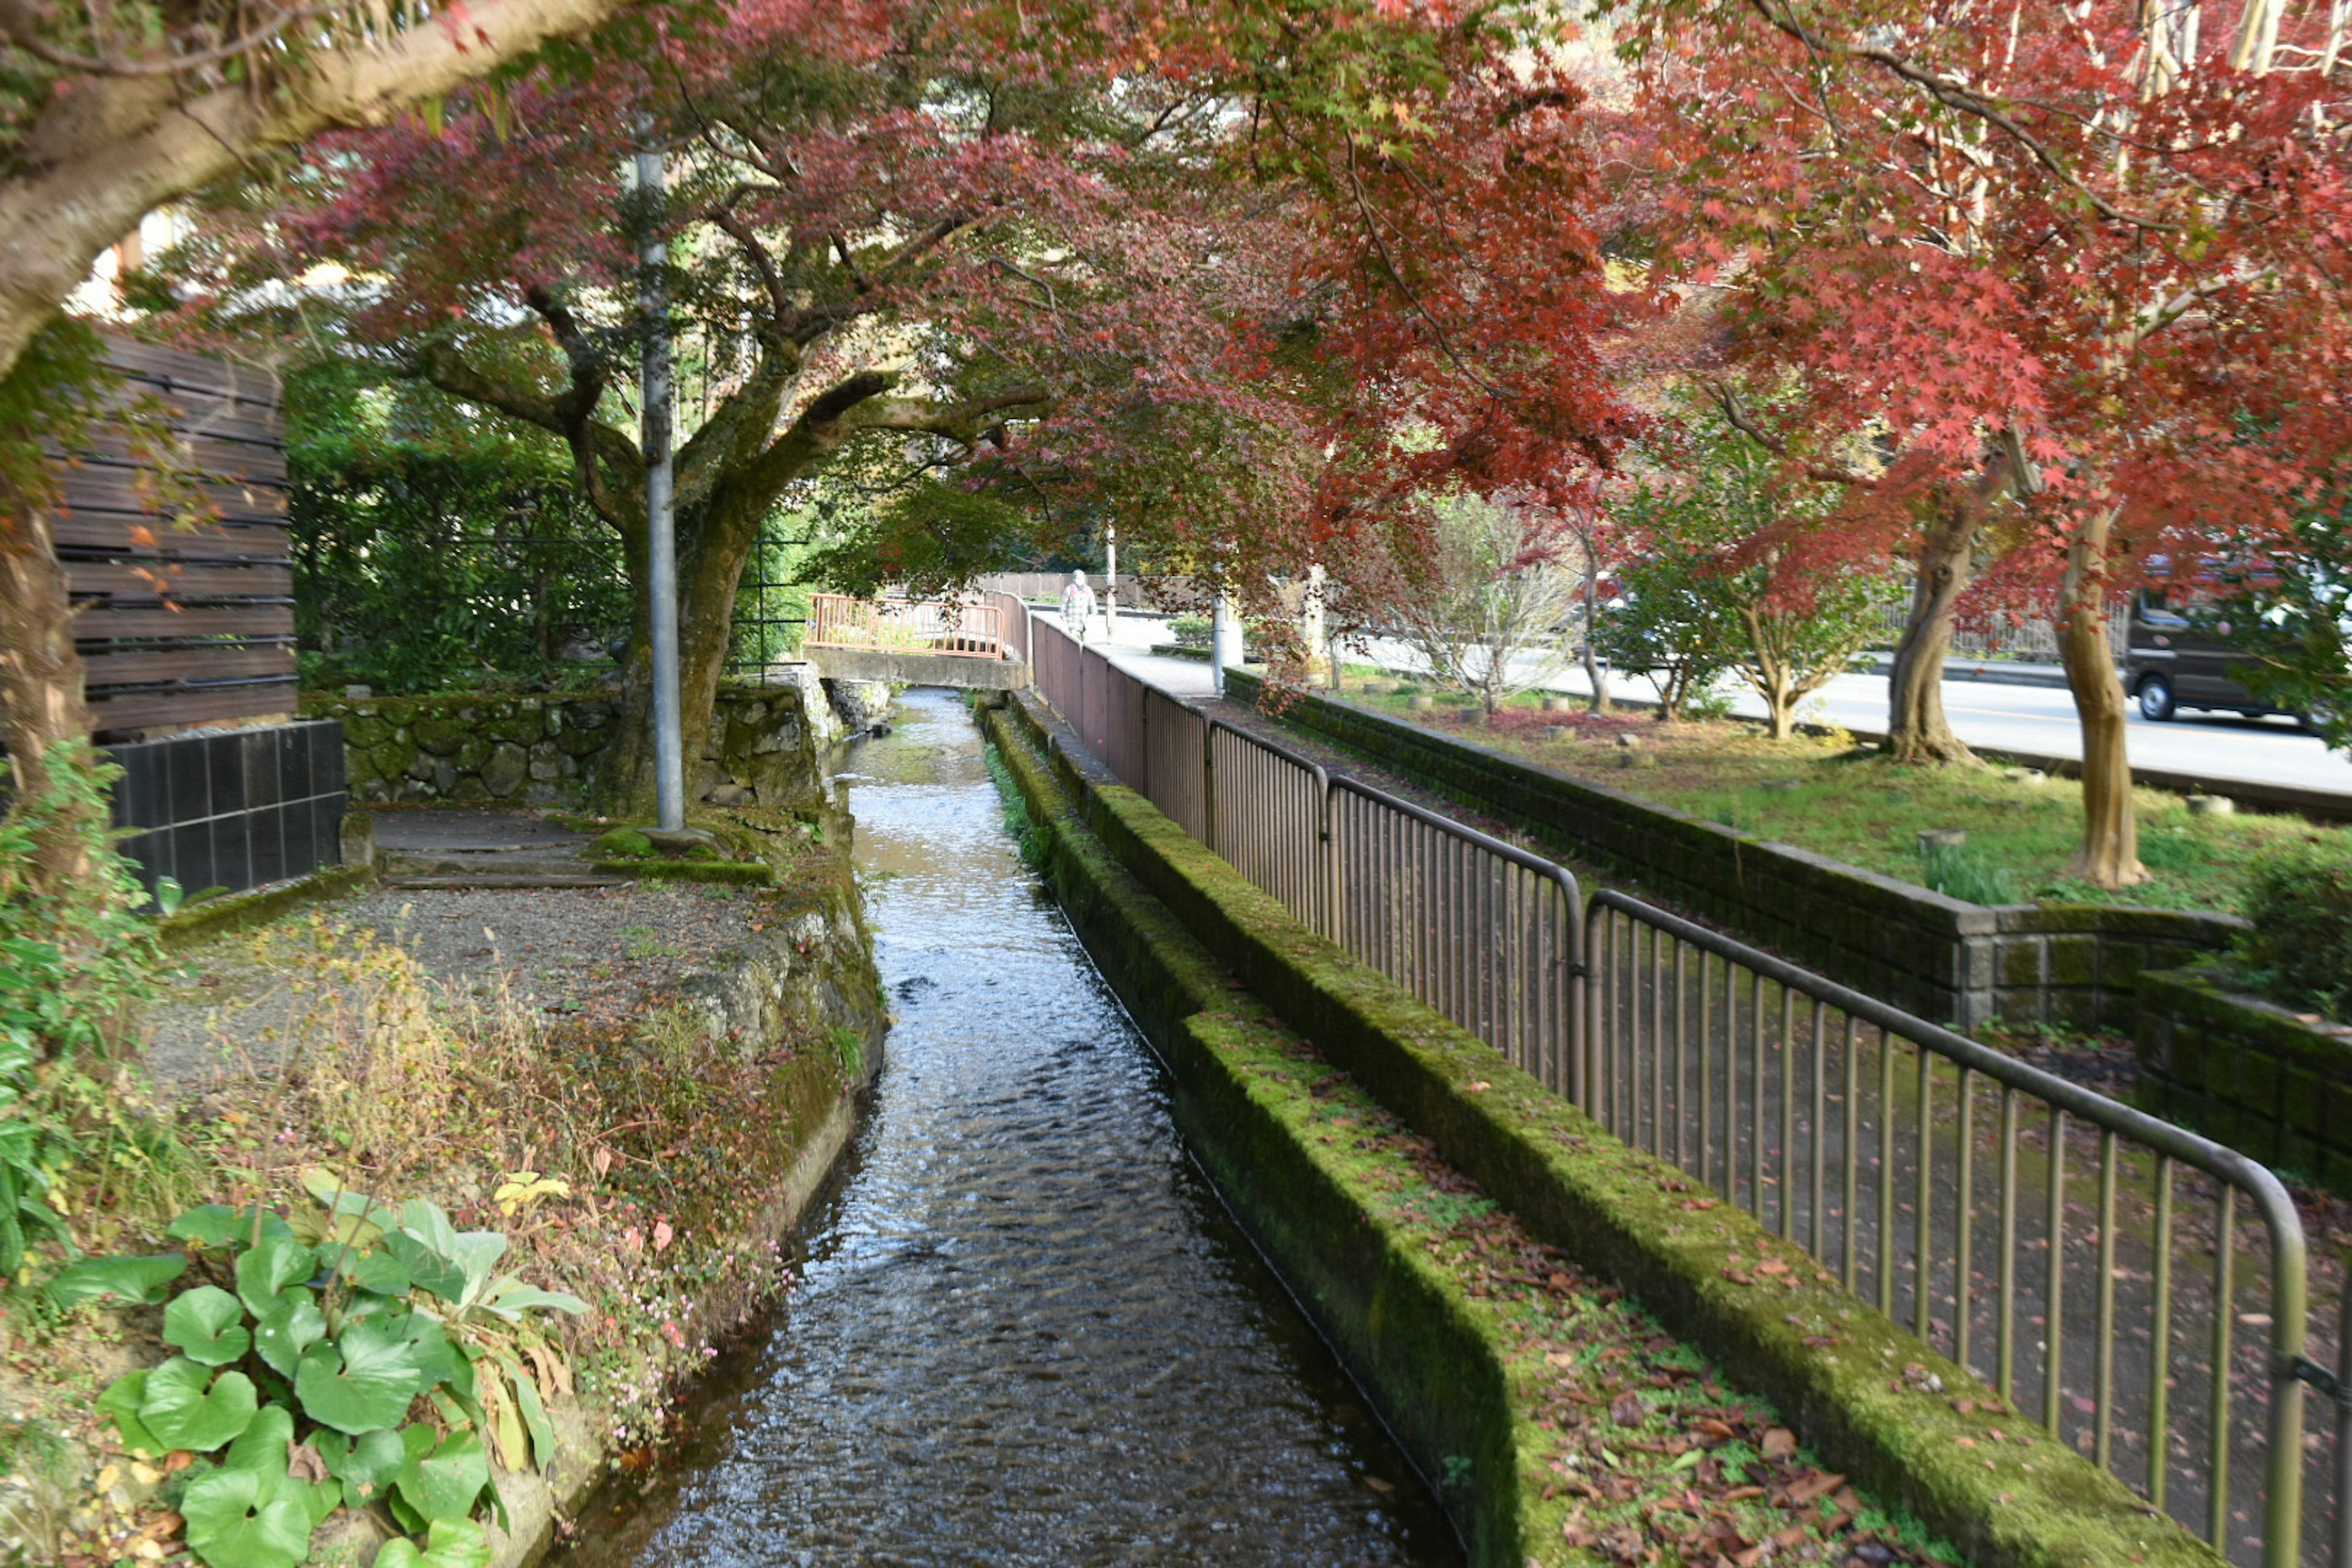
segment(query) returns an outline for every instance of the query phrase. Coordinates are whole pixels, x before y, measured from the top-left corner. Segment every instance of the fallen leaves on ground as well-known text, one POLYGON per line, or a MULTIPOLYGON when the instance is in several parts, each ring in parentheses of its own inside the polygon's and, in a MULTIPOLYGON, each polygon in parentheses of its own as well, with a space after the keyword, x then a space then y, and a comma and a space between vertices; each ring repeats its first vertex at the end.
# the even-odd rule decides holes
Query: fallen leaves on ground
POLYGON ((1542 1464, 1541 1500, 1562 1506, 1557 1548, 1530 1542, 1538 1565, 1575 1560, 1558 1550, 1642 1568, 1761 1568, 1764 1563, 1832 1563, 1867 1568, 1958 1562, 1916 1522, 1873 1503, 1840 1474, 1823 1468, 1766 1402, 1729 1390, 1705 1360, 1609 1286, 1537 1240, 1421 1140, 1336 1075, 1313 1086, 1316 1121, 1363 1155, 1391 1157, 1368 1181, 1375 1199, 1504 1322, 1514 1404, 1551 1439, 1542 1464))

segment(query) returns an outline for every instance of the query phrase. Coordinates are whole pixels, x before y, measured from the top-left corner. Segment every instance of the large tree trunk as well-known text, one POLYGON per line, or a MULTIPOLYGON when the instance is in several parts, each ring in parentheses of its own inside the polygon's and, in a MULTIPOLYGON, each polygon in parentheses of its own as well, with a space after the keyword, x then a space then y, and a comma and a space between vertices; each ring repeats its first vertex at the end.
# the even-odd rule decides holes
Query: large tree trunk
POLYGON ((75 647, 67 573, 57 558, 47 510, 12 490, 0 489, 5 515, 0 515, 0 745, 8 753, 16 810, 38 806, 26 889, 37 897, 56 897, 96 885, 96 855, 108 825, 93 794, 59 791, 50 763, 60 748, 87 739, 83 663, 75 647))
POLYGON ((2127 752, 2126 695, 2109 649, 2106 623, 2106 552, 2115 514, 2110 510, 2084 524, 2070 548, 2061 595, 2060 652, 2079 720, 2083 752, 2084 837, 2067 872, 2103 889, 2118 889, 2148 879, 2137 856, 2137 828, 2127 752))
POLYGON ((1906 627, 1895 651, 1889 679, 1888 751, 1895 760, 1907 763, 1952 763, 1972 760, 1972 752, 1950 730, 1940 698, 1944 667, 1951 642, 1954 610, 1972 574, 1976 510, 1952 498, 1939 500, 1937 515, 1923 533, 1916 558, 1913 599, 1906 627))

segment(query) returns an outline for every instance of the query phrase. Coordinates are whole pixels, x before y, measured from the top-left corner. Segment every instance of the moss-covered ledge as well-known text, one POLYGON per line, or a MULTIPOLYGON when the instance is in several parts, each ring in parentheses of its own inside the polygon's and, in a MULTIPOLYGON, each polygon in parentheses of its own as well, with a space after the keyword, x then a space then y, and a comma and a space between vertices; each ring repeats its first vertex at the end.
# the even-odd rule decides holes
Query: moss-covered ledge
POLYGON ((2247 992, 2224 964, 2210 963, 2175 970, 2144 972, 2139 978, 2139 1010, 2135 1035, 2142 1092, 2154 1109, 2292 1176, 2352 1195, 2352 1026, 2290 1009, 2247 992))
POLYGON ((1124 868, 1279 1017, 1519 1217, 1536 1236, 1630 1289, 1667 1325, 1778 1405, 1829 1460, 1909 1508, 1986 1568, 2212 1568, 2220 1560, 2207 1546, 2090 1464, 2038 1432, 2029 1435, 1972 1376, 1841 1289, 1803 1254, 1728 1205, 1700 1206, 1681 1173, 1620 1143, 1493 1050, 1312 933, 1134 793, 1107 781, 1062 747, 1034 704, 1018 700, 996 718, 998 729, 1049 749, 1058 787, 1124 868), (1756 1271, 1768 1258, 1783 1269, 1756 1271))
POLYGON ((295 909, 341 896, 373 881, 373 868, 364 865, 345 865, 322 868, 306 877, 258 889, 210 899, 181 910, 156 921, 156 938, 166 952, 179 952, 213 936, 263 925, 295 909))

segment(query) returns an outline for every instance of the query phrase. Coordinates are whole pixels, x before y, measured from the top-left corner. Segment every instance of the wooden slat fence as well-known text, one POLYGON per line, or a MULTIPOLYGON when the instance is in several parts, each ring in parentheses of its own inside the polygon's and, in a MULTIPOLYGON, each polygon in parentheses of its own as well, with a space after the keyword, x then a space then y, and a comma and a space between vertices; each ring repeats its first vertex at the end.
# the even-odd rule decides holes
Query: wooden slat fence
POLYGON ((296 706, 294 626, 280 385, 270 372, 207 356, 110 338, 107 358, 124 379, 117 395, 129 420, 155 421, 169 430, 177 477, 164 484, 124 423, 100 429, 91 446, 64 464, 62 505, 55 535, 79 607, 77 640, 88 666, 87 697, 93 732, 113 742, 158 730, 292 712, 296 706))

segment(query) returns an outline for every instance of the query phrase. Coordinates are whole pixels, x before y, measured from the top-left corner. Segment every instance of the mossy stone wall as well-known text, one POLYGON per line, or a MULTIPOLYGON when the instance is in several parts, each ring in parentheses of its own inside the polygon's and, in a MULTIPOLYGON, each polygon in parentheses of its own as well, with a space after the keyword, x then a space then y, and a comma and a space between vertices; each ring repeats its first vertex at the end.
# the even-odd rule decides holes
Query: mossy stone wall
POLYGON ((2152 1110, 2189 1124, 2256 1160, 2352 1196, 2352 1026, 2288 1009, 2234 989, 2227 973, 2215 965, 2143 973, 2136 1039, 2142 1092, 2152 1110))
MULTIPOLYGON (((1049 875, 1088 946, 1157 1044, 1206 1007, 1156 959, 1160 952, 1210 953, 1247 992, 1224 982, 1224 1012, 1262 1005, 1421 1135, 1539 1237, 1626 1287, 1663 1321, 1779 1406, 1829 1460, 1909 1508, 1986 1568, 2215 1568, 2221 1560, 2188 1531, 2150 1510, 2111 1476, 2049 1439, 2026 1440, 1971 1375, 1843 1290, 1802 1253, 1727 1204, 1696 1211, 1676 1195, 1690 1190, 1679 1173, 1621 1143, 1493 1050, 1311 932, 1133 792, 1113 783, 1024 699, 988 714, 987 720, 1044 831, 1049 875), (1133 918, 1102 887, 1132 879, 1178 929, 1133 918), (1782 1283, 1765 1288, 1733 1262, 1780 1258, 1782 1283), (1941 1381, 1889 1375, 1914 1365, 1941 1381)), ((1349 1334, 1343 1310, 1371 1299, 1379 1282, 1351 1270, 1347 1252, 1302 1240, 1296 1255, 1261 1236, 1280 1268, 1323 1268, 1343 1307, 1327 1331, 1377 1393, 1410 1449, 1427 1463, 1431 1452, 1413 1430, 1412 1378, 1392 1384, 1378 1359, 1384 1342, 1349 1334)), ((1518 1477, 1516 1500, 1480 1499, 1461 1519, 1482 1564, 1551 1546, 1511 1523, 1536 1514, 1542 1475, 1518 1477)), ((1244 1216, 1301 1202, 1271 1154, 1232 1164, 1232 1201, 1244 1216)), ((1457 1436, 1486 1488, 1516 1475, 1492 1434, 1457 1436)), ((1234 1070, 1211 1052, 1201 1058, 1168 1052, 1177 1077, 1234 1070)), ((1470 1416, 1487 1421, 1486 1394, 1472 1381, 1455 1396, 1470 1416)))
MULTIPOLYGON (((2076 904, 1975 905, 1519 761, 1474 743, 1314 694, 1288 696, 1278 716, 1485 814, 1507 821, 1558 852, 1628 876, 1661 900, 1711 917, 1743 939, 1770 947, 1834 979, 1927 1018, 1970 1030, 1995 1018, 2092 1026, 2126 1025, 2138 1011, 2137 978, 2146 970, 2170 967, 2226 947, 2242 922, 2218 914, 2076 904)), ((1227 692, 1234 701, 1256 704, 1264 683, 1245 671, 1227 670, 1227 692)))
MULTIPOLYGON (((581 808, 590 804, 603 755, 611 742, 616 706, 608 696, 458 693, 383 698, 314 697, 304 700, 303 716, 341 721, 350 799, 357 805, 492 805, 581 808)), ((816 731, 808 721, 804 689, 793 685, 722 689, 706 750, 688 768, 689 796, 720 805, 757 805, 789 811, 808 809, 824 799, 816 731)))

